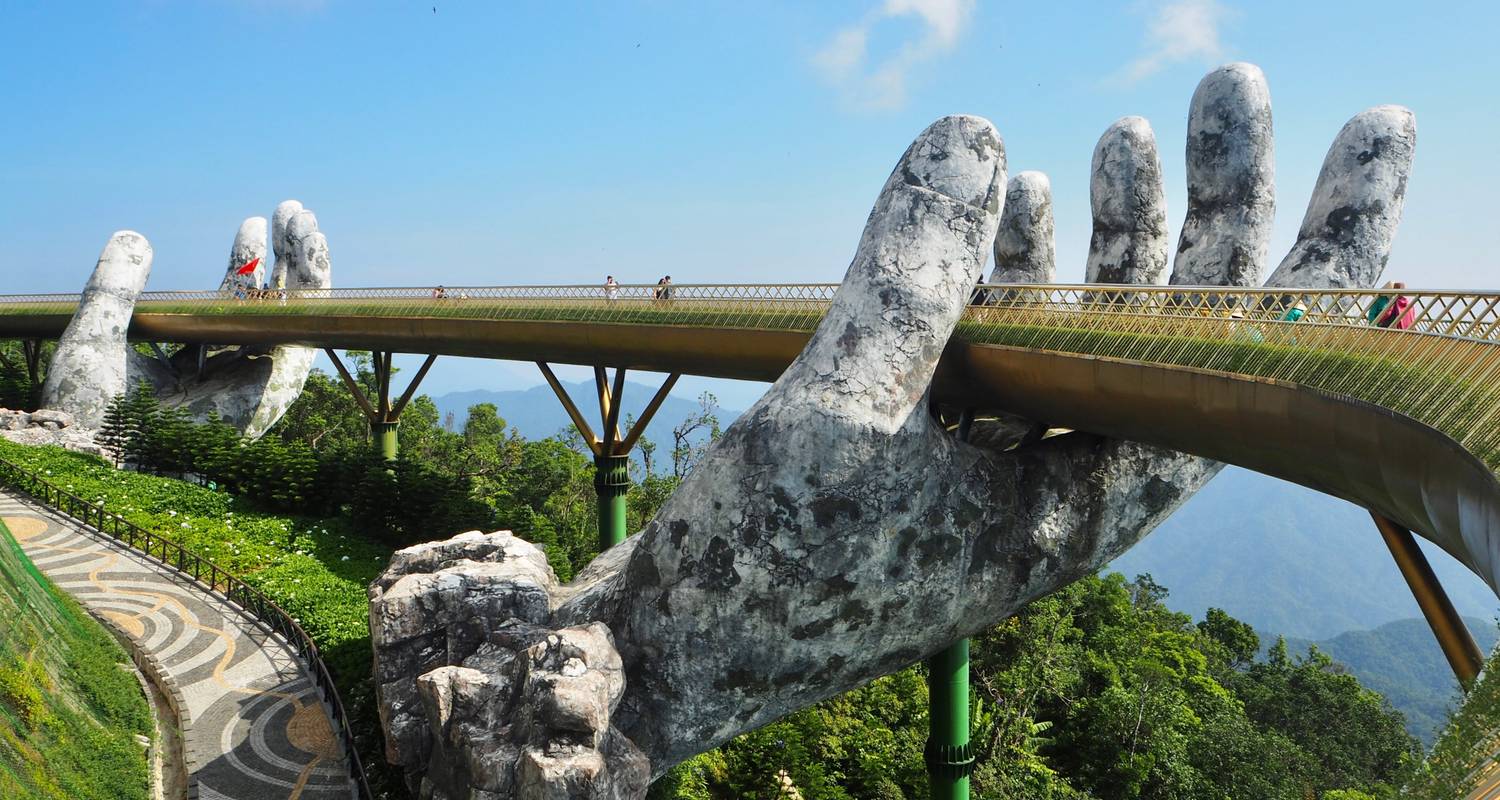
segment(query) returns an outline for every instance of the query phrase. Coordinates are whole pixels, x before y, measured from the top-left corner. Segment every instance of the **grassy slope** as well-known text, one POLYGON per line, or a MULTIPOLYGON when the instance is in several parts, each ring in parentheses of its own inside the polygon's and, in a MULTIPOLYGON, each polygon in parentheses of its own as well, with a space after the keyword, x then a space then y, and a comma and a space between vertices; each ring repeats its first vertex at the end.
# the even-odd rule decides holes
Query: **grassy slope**
POLYGON ((129 659, 117 641, 78 604, 43 577, 15 543, 9 531, 0 523, 0 636, 0 797, 81 800, 96 798, 130 800, 149 796, 150 781, 145 752, 133 737, 153 734, 149 707, 132 672, 119 667, 129 659))
MULTIPOLYGON (((378 795, 388 786, 398 798, 405 793, 383 760, 383 745, 371 680, 371 658, 367 620, 366 587, 386 565, 391 549, 365 540, 340 519, 294 518, 256 512, 235 497, 177 480, 119 471, 100 459, 53 448, 27 447, 0 440, 0 456, 41 472, 50 481, 84 498, 104 501, 108 508, 141 527, 168 535, 256 587, 293 616, 316 641, 335 678, 359 742, 359 750, 378 795)), ((432 531, 432 538, 444 538, 453 531, 432 531)))

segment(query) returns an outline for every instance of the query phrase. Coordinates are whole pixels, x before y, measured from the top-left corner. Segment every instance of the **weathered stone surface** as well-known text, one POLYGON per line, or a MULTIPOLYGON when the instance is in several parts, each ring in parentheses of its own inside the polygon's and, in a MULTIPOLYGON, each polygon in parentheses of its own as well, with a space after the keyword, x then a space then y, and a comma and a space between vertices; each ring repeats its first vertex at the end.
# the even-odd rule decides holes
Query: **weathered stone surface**
POLYGON ((74 424, 75 420, 74 416, 64 411, 43 408, 33 412, 29 416, 29 421, 33 424, 45 423, 49 422, 55 424, 60 428, 68 427, 74 424))
POLYGON ((639 750, 610 726, 610 717, 624 690, 623 668, 608 628, 600 622, 549 630, 557 582, 541 550, 503 531, 487 534, 473 531, 450 540, 400 550, 370 591, 372 641, 375 653, 375 675, 387 737, 387 757, 411 770, 413 790, 461 798, 471 789, 497 793, 496 797, 635 797, 645 790, 650 770, 639 750), (588 785, 596 794, 566 794, 588 785))
POLYGON ((243 221, 233 242, 225 275, 219 287, 221 291, 229 290, 237 284, 258 287, 265 285, 264 278, 268 271, 265 260, 267 240, 267 220, 263 217, 250 217, 243 221), (259 262, 254 270, 248 275, 239 275, 239 270, 255 261, 259 262))
POLYGON ((1345 124, 1327 153, 1295 244, 1266 284, 1274 286, 1308 286, 1325 277, 1341 288, 1371 285, 1385 267, 1400 219, 1415 150, 1416 128, 1414 113, 1402 106, 1386 105, 1362 111, 1345 124))
POLYGON ((301 210, 291 217, 287 225, 286 234, 289 262, 287 279, 288 287, 303 291, 331 287, 331 268, 326 237, 319 231, 316 216, 310 210, 301 210))
MULTIPOLYGON (((982 121, 958 116, 935 123, 908 151, 882 191, 843 283, 806 349, 759 402, 735 422, 643 531, 602 555, 567 586, 551 586, 531 559, 474 551, 476 533, 397 560, 376 588, 406 584, 410 598, 381 609, 372 589, 372 626, 402 630, 400 642, 381 634, 382 714, 402 716, 398 757, 414 785, 435 796, 461 797, 480 787, 498 797, 644 797, 645 783, 624 776, 663 772, 677 762, 773 719, 916 661, 1094 570, 1130 547, 1219 470, 1219 464, 1169 451, 1075 432, 1002 452, 957 443, 928 413, 926 394, 934 367, 968 300, 995 227, 1005 162, 998 136, 982 121), (504 583, 506 574, 548 593, 550 612, 502 622, 486 619, 484 643, 447 646, 455 608, 475 608, 476 587, 504 583), (384 621, 394 613, 416 614, 427 622, 384 621)), ((1329 263, 1301 274, 1308 289, 1342 285, 1339 269, 1329 263)), ((1201 282, 1222 286, 1243 275, 1227 259, 1206 269, 1201 282)), ((1118 272, 1139 283, 1157 278, 1161 270, 1131 269, 1118 272)))
POLYGON ((1112 124, 1098 140, 1093 156, 1090 191, 1093 217, 1093 226, 1086 272, 1088 282, 1153 284, 1161 282, 1167 267, 1168 239, 1165 197, 1160 164, 1154 134, 1148 122, 1142 117, 1125 117, 1112 124))
POLYGON ((82 427, 98 428, 110 399, 126 390, 126 337, 136 297, 143 289, 150 271, 153 251, 145 237, 131 230, 114 233, 104 249, 80 298, 78 310, 60 338, 42 388, 41 405, 47 408, 66 409, 82 427))
POLYGON ((994 244, 994 268, 990 279, 991 283, 1049 283, 1055 276, 1054 222, 1050 181, 1044 173, 1026 170, 1011 178, 1007 186, 1002 214, 994 244))
POLYGON ((1263 273, 1275 211, 1273 130, 1269 89, 1262 71, 1252 64, 1236 63, 1217 68, 1202 79, 1193 95, 1189 115, 1186 154, 1188 190, 1187 213, 1180 236, 1171 283, 1175 285, 1199 285, 1213 282, 1214 276, 1225 274, 1229 285, 1248 286, 1258 283, 1263 273))

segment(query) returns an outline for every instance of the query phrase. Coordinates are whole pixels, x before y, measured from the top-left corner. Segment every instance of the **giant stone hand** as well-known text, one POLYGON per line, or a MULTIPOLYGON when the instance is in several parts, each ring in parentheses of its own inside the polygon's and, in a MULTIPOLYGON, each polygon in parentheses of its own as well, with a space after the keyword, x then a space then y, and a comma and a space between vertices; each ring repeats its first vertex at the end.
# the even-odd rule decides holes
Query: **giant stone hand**
MULTIPOLYGON (((642 532, 604 554, 570 584, 559 586, 538 549, 506 533, 472 534, 401 551, 371 590, 371 628, 389 759, 406 767, 413 787, 433 797, 641 797, 648 776, 767 722, 912 663, 1097 569, 1133 545, 1215 474, 1220 465, 1193 456, 1081 432, 998 451, 957 442, 930 414, 927 388, 984 263, 1007 195, 1003 144, 988 121, 948 116, 919 135, 884 185, 832 307, 801 354, 758 403, 736 421, 642 532)), ((1273 277, 1311 288, 1372 283, 1384 267, 1411 163, 1415 131, 1409 111, 1386 107, 1361 113, 1339 132, 1294 252, 1273 277), (1339 213, 1322 212, 1337 197, 1339 213)), ((1200 220, 1193 235, 1235 258, 1189 259, 1194 283, 1243 284, 1258 275, 1268 229, 1256 214, 1223 214, 1214 210, 1235 203, 1265 209, 1271 126, 1221 125, 1213 142, 1189 140, 1190 218, 1200 220)), ((1088 262, 1099 277, 1142 282, 1160 277, 1167 259, 1160 175, 1149 125, 1128 118, 1102 138, 1093 186, 1096 196, 1095 249, 1088 262)), ((1024 227, 1051 223, 1046 183, 1030 177, 1011 191, 1031 198, 1005 241, 1007 267, 1033 275, 1050 274, 1050 235, 1024 227)), ((1237 70, 1224 81, 1239 97, 1265 96, 1259 70, 1237 70)), ((1221 113, 1220 89, 1195 94, 1192 115, 1221 113)), ((1233 121, 1262 113, 1230 103, 1233 121)))
MULTIPOLYGON (((145 238, 131 231, 114 234, 104 251, 50 365, 42 396, 43 407, 69 411, 82 428, 98 428, 109 400, 144 380, 165 407, 181 407, 200 422, 215 416, 253 439, 268 430, 298 397, 317 352, 311 348, 280 346, 269 348, 206 345, 201 362, 198 346, 185 347, 167 358, 146 356, 129 346, 127 332, 136 301, 150 273, 152 250, 145 238)), ((271 232, 275 257, 275 285, 304 293, 332 286, 326 237, 318 231, 316 218, 295 200, 278 205, 271 232)), ((236 284, 262 285, 264 274, 268 224, 264 217, 250 217, 242 223, 232 245, 226 272, 218 287, 229 303, 236 284), (247 275, 240 270, 255 265, 247 275)), ((241 302, 277 302, 270 296, 241 302)))

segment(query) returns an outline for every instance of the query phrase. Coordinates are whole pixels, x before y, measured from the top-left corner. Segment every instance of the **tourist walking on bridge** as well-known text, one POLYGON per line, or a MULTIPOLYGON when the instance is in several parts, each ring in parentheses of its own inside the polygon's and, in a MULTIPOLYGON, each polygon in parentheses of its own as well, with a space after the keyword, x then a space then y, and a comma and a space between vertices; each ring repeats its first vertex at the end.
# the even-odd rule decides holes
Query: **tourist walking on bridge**
POLYGON ((613 301, 618 297, 619 285, 612 275, 607 275, 604 287, 606 300, 613 301))

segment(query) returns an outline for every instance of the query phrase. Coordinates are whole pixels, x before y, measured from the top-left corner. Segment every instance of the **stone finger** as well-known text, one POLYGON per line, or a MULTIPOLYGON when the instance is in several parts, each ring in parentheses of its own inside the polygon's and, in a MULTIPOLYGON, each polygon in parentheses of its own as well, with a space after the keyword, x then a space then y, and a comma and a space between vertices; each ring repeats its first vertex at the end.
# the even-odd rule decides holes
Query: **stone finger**
POLYGON ((814 410, 888 430, 903 423, 925 394, 936 364, 983 268, 997 226, 1005 182, 1004 146, 992 123, 974 116, 950 116, 937 121, 915 139, 888 179, 869 218, 853 260, 829 310, 802 353, 761 402, 814 410))
POLYGON ((1258 283, 1263 273, 1275 211, 1274 148, 1270 94, 1263 72, 1253 64, 1236 63, 1217 68, 1202 79, 1191 100, 1186 149, 1188 204, 1170 282, 1174 285, 1218 285, 1251 286, 1258 283))
POLYGON ((1050 181, 1044 172, 1024 171, 1011 178, 1007 186, 1003 210, 994 243, 994 267, 990 283, 1051 283, 1055 275, 1054 221, 1050 181))
POLYGON ((1328 151, 1294 246, 1268 280, 1267 286, 1318 288, 1347 288, 1373 285, 1384 270, 1401 215, 1416 144, 1415 116, 1409 109, 1388 104, 1362 111, 1345 124, 1328 151))
POLYGON ((1141 117, 1125 117, 1112 124, 1098 140, 1093 156, 1090 188, 1093 224, 1086 274, 1089 283, 1159 284, 1167 267, 1168 235, 1162 173, 1154 135, 1148 121, 1141 117))
POLYGON ((264 277, 268 271, 265 261, 268 224, 266 218, 257 216, 245 219, 240 226, 232 245, 225 276, 219 287, 221 291, 229 290, 237 283, 258 287, 264 285, 264 277), (257 264, 249 274, 241 274, 241 270, 252 263, 257 264))
POLYGON ((295 200, 286 200, 277 205, 272 215, 271 242, 275 260, 272 276, 273 285, 280 287, 289 286, 287 274, 292 256, 292 248, 288 235, 292 218, 304 209, 302 204, 295 200))

